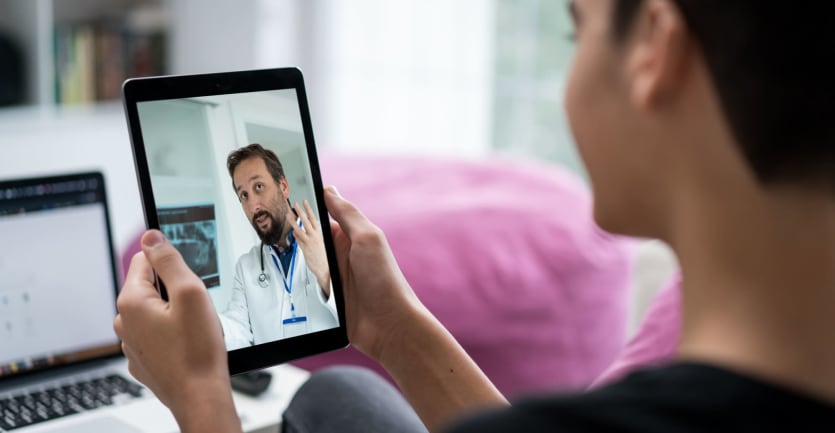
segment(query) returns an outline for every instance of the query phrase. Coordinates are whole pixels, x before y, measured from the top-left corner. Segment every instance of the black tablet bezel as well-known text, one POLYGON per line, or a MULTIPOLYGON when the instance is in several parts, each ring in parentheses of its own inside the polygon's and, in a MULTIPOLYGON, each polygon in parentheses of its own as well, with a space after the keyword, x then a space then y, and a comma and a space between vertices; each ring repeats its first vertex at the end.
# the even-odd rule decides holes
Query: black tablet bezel
MULTIPOLYGON (((192 75, 169 76, 129 79, 123 85, 123 99, 146 223, 149 228, 160 228, 151 182, 150 173, 137 108, 139 102, 276 90, 295 89, 300 112, 320 221, 327 222, 329 218, 324 204, 323 187, 318 158, 312 130, 308 103, 302 73, 298 68, 281 68, 192 75)), ((322 230, 327 253, 339 321, 339 327, 235 350, 227 351, 230 374, 236 374, 268 367, 289 361, 348 346, 343 291, 332 236, 330 230, 322 230)), ((165 297, 165 287, 160 283, 160 292, 165 297)))

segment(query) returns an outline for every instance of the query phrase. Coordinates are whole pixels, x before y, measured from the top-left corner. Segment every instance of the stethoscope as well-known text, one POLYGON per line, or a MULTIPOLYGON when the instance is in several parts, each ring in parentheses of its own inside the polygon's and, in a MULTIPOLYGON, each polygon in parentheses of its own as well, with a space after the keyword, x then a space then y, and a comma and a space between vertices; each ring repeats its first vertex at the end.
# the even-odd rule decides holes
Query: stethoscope
MULTIPOLYGON (((264 265, 264 252, 263 252, 265 244, 262 241, 260 255, 259 254, 260 261, 260 268, 261 272, 258 276, 258 284, 263 288, 269 287, 270 281, 270 276, 266 273, 264 265)), ((305 286, 309 286, 309 273, 305 271, 305 286)), ((295 250, 293 256, 293 266, 295 263, 295 250)), ((296 248, 297 244, 295 244, 294 249, 296 248)), ((278 266, 277 262, 276 264, 277 268, 278 266)), ((275 260, 275 257, 272 258, 275 260)), ((292 286, 292 280, 291 283, 292 286)))
POLYGON ((260 268, 261 272, 258 276, 258 282, 259 286, 263 288, 267 288, 270 283, 270 279, 269 275, 265 272, 264 263, 264 244, 262 241, 260 248, 260 252, 259 256, 260 260, 260 268))
MULTIPOLYGON (((270 281, 270 276, 266 272, 264 265, 264 247, 265 245, 262 241, 260 248, 260 252, 259 256, 260 262, 260 273, 258 276, 258 283, 260 287, 265 288, 269 287, 270 281)), ((285 286, 288 292, 292 297, 292 289, 294 269, 296 260, 295 259, 298 244, 294 242, 291 264, 291 271, 289 276, 289 286, 285 286)), ((277 260, 274 255, 271 254, 277 268, 280 267, 277 260)), ((306 272, 305 279, 306 277, 305 285, 309 284, 309 276, 306 272)))

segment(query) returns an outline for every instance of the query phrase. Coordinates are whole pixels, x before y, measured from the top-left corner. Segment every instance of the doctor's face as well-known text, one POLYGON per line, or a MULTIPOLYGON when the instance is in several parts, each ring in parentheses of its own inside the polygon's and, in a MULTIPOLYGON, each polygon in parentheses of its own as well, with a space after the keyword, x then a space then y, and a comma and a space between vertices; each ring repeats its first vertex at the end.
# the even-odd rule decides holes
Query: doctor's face
POLYGON ((240 162, 233 173, 233 181, 238 198, 248 219, 263 242, 271 245, 277 244, 286 237, 289 226, 286 222, 287 214, 291 211, 287 201, 289 194, 289 187, 286 178, 282 178, 277 184, 270 174, 263 160, 259 157, 253 157, 240 162))

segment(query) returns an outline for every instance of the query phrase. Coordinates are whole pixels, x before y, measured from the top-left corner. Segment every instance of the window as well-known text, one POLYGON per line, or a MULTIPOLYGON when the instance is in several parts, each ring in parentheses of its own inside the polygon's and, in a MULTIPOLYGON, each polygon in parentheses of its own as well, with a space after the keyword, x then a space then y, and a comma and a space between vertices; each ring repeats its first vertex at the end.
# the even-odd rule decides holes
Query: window
POLYGON ((398 0, 356 0, 349 2, 334 0, 290 0, 279 2, 261 0, 258 15, 259 65, 300 64, 305 73, 317 143, 324 148, 344 152, 427 154, 473 157, 497 152, 562 163, 582 173, 562 109, 563 84, 573 46, 567 37, 571 29, 565 0, 398 0))
POLYGON ((566 77, 573 52, 573 43, 569 39, 572 29, 566 1, 544 0, 496 0, 496 19, 495 70, 492 136, 493 148, 500 153, 532 157, 566 165, 579 173, 583 173, 582 165, 574 145, 563 107, 563 99, 566 77))

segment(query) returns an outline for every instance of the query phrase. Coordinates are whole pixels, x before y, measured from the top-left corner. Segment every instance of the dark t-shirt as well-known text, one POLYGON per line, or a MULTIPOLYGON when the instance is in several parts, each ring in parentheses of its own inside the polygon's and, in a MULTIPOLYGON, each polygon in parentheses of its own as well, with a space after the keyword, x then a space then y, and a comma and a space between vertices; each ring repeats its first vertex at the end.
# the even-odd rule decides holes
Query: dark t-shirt
POLYGON ((530 399, 517 402, 508 410, 481 414, 464 421, 453 428, 449 433, 530 432, 624 432, 657 433, 700 432, 757 432, 770 431, 793 432, 835 432, 835 407, 795 392, 726 370, 699 364, 676 364, 671 366, 634 373, 619 382, 584 394, 530 399))

